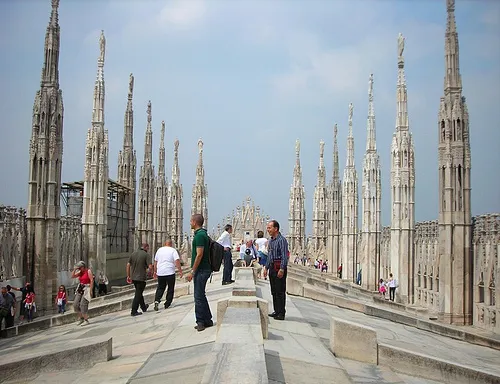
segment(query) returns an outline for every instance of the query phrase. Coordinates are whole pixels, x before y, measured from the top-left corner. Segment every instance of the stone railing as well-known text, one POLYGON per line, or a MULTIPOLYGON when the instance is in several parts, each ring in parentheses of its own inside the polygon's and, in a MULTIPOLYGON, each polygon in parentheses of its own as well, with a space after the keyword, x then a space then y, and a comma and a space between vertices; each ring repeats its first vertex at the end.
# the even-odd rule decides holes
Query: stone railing
POLYGON ((27 241, 26 211, 21 208, 0 205, 0 280, 9 280, 23 275, 23 263, 26 253, 27 241))

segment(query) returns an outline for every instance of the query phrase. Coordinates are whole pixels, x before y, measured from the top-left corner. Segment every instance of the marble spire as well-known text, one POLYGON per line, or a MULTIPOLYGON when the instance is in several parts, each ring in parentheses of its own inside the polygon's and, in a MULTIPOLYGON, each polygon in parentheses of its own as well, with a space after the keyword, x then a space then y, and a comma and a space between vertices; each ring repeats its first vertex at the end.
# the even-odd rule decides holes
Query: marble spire
POLYGON ((473 304, 473 272, 471 268, 473 264, 471 247, 472 229, 471 204, 471 160, 469 134, 469 115, 465 98, 462 94, 462 85, 459 62, 459 44, 455 18, 455 0, 447 0, 447 23, 445 35, 445 63, 444 94, 441 99, 438 115, 439 142, 438 147, 439 201, 439 216, 438 220, 439 232, 439 271, 435 271, 439 277, 439 301, 440 305, 439 318, 448 323, 463 325, 472 324, 473 304))
POLYGON ((293 174, 293 181, 290 189, 289 208, 289 232, 288 237, 290 252, 291 255, 302 255, 306 251, 305 236, 305 222, 306 218, 305 205, 305 192, 302 180, 302 174, 300 162, 300 143, 297 138, 295 146, 296 161, 293 174))
POLYGON ((362 184, 362 218, 361 249, 359 253, 359 258, 361 269, 361 286, 366 289, 372 291, 377 290, 380 276, 380 255, 381 233, 381 175, 380 158, 376 148, 376 131, 373 88, 374 82, 373 73, 369 78, 368 101, 367 134, 367 138, 366 151, 364 156, 362 184))
POLYGON ((346 165, 344 170, 342 196, 342 279, 355 283, 358 274, 357 267, 357 261, 358 244, 357 240, 358 230, 358 204, 359 200, 358 191, 358 177, 355 165, 354 150, 353 123, 353 104, 350 102, 349 107, 348 123, 347 152, 346 165))
POLYGON ((391 225, 390 270, 381 272, 382 278, 387 279, 390 272, 399 281, 399 287, 396 291, 396 301, 409 304, 413 303, 414 285, 413 281, 414 255, 415 217, 414 213, 415 205, 415 179, 414 146, 412 135, 409 126, 407 88, 405 76, 404 57, 405 39, 400 32, 398 39, 398 49, 397 64, 398 70, 396 92, 396 125, 391 146, 391 225))

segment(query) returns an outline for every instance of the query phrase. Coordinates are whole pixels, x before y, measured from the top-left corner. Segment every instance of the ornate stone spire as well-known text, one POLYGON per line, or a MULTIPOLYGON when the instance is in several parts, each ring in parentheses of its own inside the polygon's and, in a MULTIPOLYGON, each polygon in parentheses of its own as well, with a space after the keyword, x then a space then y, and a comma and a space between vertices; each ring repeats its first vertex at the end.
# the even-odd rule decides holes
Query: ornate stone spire
POLYGON ((340 246, 341 242, 342 220, 342 185, 340 179, 339 168, 338 133, 338 128, 336 123, 333 130, 333 153, 332 180, 328 189, 328 222, 327 254, 326 256, 329 266, 329 272, 336 272, 338 266, 342 263, 341 258, 341 250, 340 246))
POLYGON ((33 109, 32 128, 29 152, 30 159, 29 174, 27 222, 27 268, 25 275, 34 278, 37 294, 37 311, 42 314, 53 307, 53 298, 57 290, 57 272, 60 265, 60 218, 61 214, 60 201, 63 146, 63 117, 64 113, 62 92, 59 88, 59 71, 60 29, 58 21, 58 1, 53 0, 51 16, 46 30, 43 66, 41 73, 40 89, 36 93, 33 109))
POLYGON ((333 154, 333 158, 332 177, 332 181, 334 182, 338 182, 340 178, 339 169, 339 161, 338 140, 338 128, 336 123, 334 126, 334 135, 333 154))
POLYGON ((104 31, 101 31, 99 42, 100 46, 100 55, 98 59, 97 70, 97 75, 94 90, 93 106, 92 123, 94 125, 99 125, 104 130, 104 100, 105 96, 104 75, 105 47, 106 41, 104 35, 104 31))
POLYGON ((165 146, 164 142, 165 130, 165 122, 163 121, 162 120, 161 124, 160 143, 159 152, 159 156, 158 177, 164 179, 165 179, 165 146))
POLYGON ((369 88, 368 92, 369 100, 368 116, 367 131, 367 137, 366 152, 376 152, 376 132, 375 117, 373 99, 374 98, 373 93, 373 74, 371 74, 369 80, 369 88))
POLYGON ((105 84, 104 79, 105 45, 104 31, 101 31, 99 42, 100 53, 97 62, 97 73, 93 95, 93 108, 91 122, 92 126, 88 130, 86 146, 83 205, 82 220, 82 234, 84 254, 93 271, 106 272, 106 255, 107 219, 108 179, 109 175, 108 160, 109 145, 108 140, 108 134, 104 127, 105 84))
POLYGON ((58 14, 59 0, 52 0, 52 9, 49 23, 46 30, 44 56, 44 61, 41 78, 42 85, 48 86, 50 85, 59 87, 59 69, 60 35, 60 27, 58 21, 58 14))
POLYGON ((205 175, 203 163, 203 146, 204 144, 201 138, 198 141, 198 154, 199 152, 198 162, 196 170, 196 181, 193 186, 192 197, 192 201, 191 214, 202 214, 205 220, 204 225, 205 228, 208 228, 208 211, 207 202, 208 196, 207 187, 205 183, 204 177, 205 175))
POLYGON ((473 263, 470 239, 472 235, 471 200, 471 163, 469 133, 469 116, 465 99, 462 95, 462 84, 459 66, 459 46, 454 13, 455 0, 447 0, 447 25, 445 35, 445 70, 444 95, 441 99, 438 116, 439 142, 438 146, 439 192, 439 269, 439 291, 440 317, 443 321, 463 325, 472 323, 472 309, 473 297, 472 293, 473 275, 470 267, 473 263))
POLYGON ((346 168, 348 167, 350 168, 355 166, 354 149, 353 127, 352 126, 353 109, 353 105, 351 102, 349 105, 349 110, 348 125, 349 129, 347 141, 347 155, 346 168))
POLYGON ((300 161, 300 141, 297 139, 295 144, 296 162, 294 169, 292 186, 290 190, 289 209, 289 236, 288 240, 291 254, 298 254, 302 255, 305 251, 305 222, 306 218, 305 207, 305 192, 302 180, 302 175, 300 161))
POLYGON ((144 164, 151 165, 152 163, 152 138, 153 136, 151 120, 152 122, 152 108, 151 101, 148 101, 147 108, 147 124, 145 137, 144 154, 144 164))
POLYGON ((391 147, 391 260, 391 273, 399 277, 400 286, 396 294, 396 300, 405 303, 413 303, 413 271, 415 224, 414 207, 415 185, 414 146, 412 137, 409 128, 407 89, 405 77, 403 52, 405 47, 405 39, 400 32, 398 39, 398 51, 397 64, 398 68, 396 97, 397 102, 396 125, 391 147))
POLYGON ((168 232, 173 239, 175 248, 181 246, 183 233, 183 193, 182 184, 180 184, 179 152, 179 141, 177 138, 174 143, 174 158, 172 168, 172 181, 169 187, 168 198, 168 208, 169 212, 168 217, 168 232))
POLYGON ((154 216, 154 234, 155 238, 152 247, 152 253, 156 253, 157 249, 162 246, 167 236, 167 229, 169 213, 168 210, 168 184, 165 177, 165 146, 164 142, 165 130, 165 123, 163 120, 161 123, 160 143, 159 150, 159 159, 158 172, 155 185, 154 216))
POLYGON ((352 282, 356 281, 357 274, 358 228, 358 203, 359 199, 358 192, 358 175, 355 167, 354 154, 353 120, 353 106, 351 102, 349 105, 349 113, 348 117, 349 131, 347 141, 347 154, 346 165, 344 171, 342 195, 342 215, 343 213, 342 222, 342 279, 352 282))
POLYGON ((317 178, 317 183, 315 187, 313 202, 312 232, 311 247, 315 254, 314 256, 323 259, 325 255, 327 240, 327 231, 328 227, 327 218, 328 207, 327 196, 326 173, 324 163, 324 147, 325 143, 321 139, 320 144, 320 154, 317 178))
POLYGON ((151 101, 148 101, 147 108, 147 125, 145 134, 144 153, 144 160, 143 165, 140 170, 139 184, 138 213, 138 223, 137 227, 138 231, 137 243, 147 243, 154 248, 154 230, 155 184, 156 184, 154 167, 152 163, 152 139, 153 135, 152 128, 152 110, 151 101))
POLYGON ((459 64, 459 47, 458 34, 456 29, 455 14, 454 15, 455 7, 455 0, 447 0, 447 22, 445 38, 445 75, 444 86, 445 92, 461 92, 462 88, 462 83, 459 64))
POLYGON ((177 138, 174 143, 174 159, 172 167, 172 183, 179 183, 180 179, 179 156, 178 158, 179 146, 179 141, 177 138))
POLYGON ((136 153, 134 149, 133 142, 134 116, 133 118, 133 97, 134 77, 131 72, 129 79, 129 85, 126 109, 124 119, 124 126, 123 149, 119 152, 118 159, 118 182, 123 185, 127 186, 130 190, 127 201, 128 207, 128 219, 129 223, 128 234, 128 244, 127 251, 130 252, 135 248, 135 221, 136 213, 135 209, 136 203, 136 170, 137 164, 136 153))
POLYGON ((381 225, 381 171, 379 154, 376 149, 376 139, 373 85, 373 74, 371 74, 369 80, 369 88, 368 92, 369 100, 367 124, 367 143, 363 166, 362 195, 362 222, 361 249, 359 253, 359 260, 362 272, 361 275, 361 283, 362 287, 368 290, 376 290, 378 286, 380 257, 381 225))

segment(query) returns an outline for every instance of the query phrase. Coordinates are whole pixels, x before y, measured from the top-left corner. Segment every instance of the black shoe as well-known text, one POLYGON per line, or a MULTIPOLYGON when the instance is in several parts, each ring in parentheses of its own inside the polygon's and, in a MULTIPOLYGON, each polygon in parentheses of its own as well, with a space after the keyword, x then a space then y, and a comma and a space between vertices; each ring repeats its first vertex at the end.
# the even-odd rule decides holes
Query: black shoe
POLYGON ((159 302, 155 301, 154 306, 154 310, 157 311, 158 311, 158 306, 159 302))
POLYGON ((143 313, 146 312, 149 307, 149 304, 146 304, 145 308, 143 309, 142 310, 143 313))
POLYGON ((214 326, 214 325, 213 321, 211 321, 209 322, 205 324, 204 323, 205 328, 208 328, 214 326))
POLYGON ((273 319, 278 320, 285 320, 285 316, 283 315, 277 315, 273 317, 275 318, 273 319))
POLYGON ((236 281, 234 280, 230 280, 229 284, 230 283, 234 283, 236 281))
POLYGON ((204 324, 202 323, 197 323, 197 324, 194 328, 199 332, 204 331, 206 328, 204 324))
POLYGON ((142 312, 134 312, 136 313, 131 313, 131 316, 136 317, 134 316, 142 315, 142 312))
POLYGON ((275 317, 277 316, 276 312, 274 312, 267 315, 270 317, 276 318, 275 317))
POLYGON ((231 283, 229 282, 224 282, 226 281, 222 282, 222 285, 227 285, 231 283))
POLYGON ((167 305, 165 302, 164 307, 164 309, 168 309, 170 306, 170 304, 167 305))

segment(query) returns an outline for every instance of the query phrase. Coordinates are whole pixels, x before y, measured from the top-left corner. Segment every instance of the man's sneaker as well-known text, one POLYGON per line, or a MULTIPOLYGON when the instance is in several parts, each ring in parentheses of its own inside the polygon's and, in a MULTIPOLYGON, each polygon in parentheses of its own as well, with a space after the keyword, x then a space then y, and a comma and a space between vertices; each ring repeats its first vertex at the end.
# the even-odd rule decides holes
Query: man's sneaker
POLYGON ((143 314, 145 312, 146 312, 149 307, 149 304, 146 304, 144 309, 142 309, 143 314))
POLYGON ((136 316, 142 315, 142 312, 134 312, 136 313, 131 313, 131 316, 135 317, 136 316))
POLYGON ((158 311, 158 308, 159 302, 155 301, 154 304, 154 310, 157 311, 158 311))
POLYGON ((82 327, 88 325, 89 325, 89 321, 87 320, 83 320, 81 325, 82 327))
POLYGON ((84 322, 85 321, 82 317, 77 323, 77 326, 81 326, 84 322))

